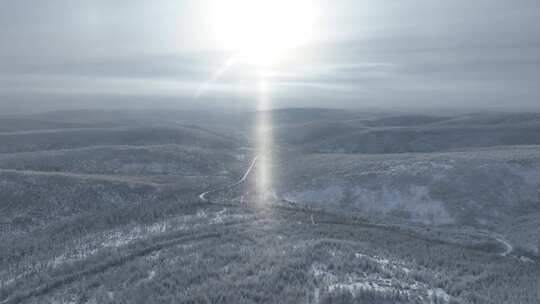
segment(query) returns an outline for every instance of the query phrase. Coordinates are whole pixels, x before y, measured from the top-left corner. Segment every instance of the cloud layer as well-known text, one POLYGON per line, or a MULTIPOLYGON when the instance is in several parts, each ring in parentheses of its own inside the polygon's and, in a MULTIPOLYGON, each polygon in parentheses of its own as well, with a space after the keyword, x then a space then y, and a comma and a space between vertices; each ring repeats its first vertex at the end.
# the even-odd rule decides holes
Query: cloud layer
MULTIPOLYGON (((435 1, 423 0, 399 1, 352 0, 336 1, 319 0, 322 13, 318 25, 317 39, 307 46, 296 51, 286 62, 266 72, 275 106, 369 107, 434 110, 439 108, 503 110, 540 109, 540 10, 536 1, 478 0, 435 1)), ((246 66, 235 66, 208 87, 202 98, 193 100, 197 90, 231 55, 217 46, 208 27, 207 13, 210 1, 171 0, 145 1, 75 1, 61 0, 41 1, 20 0, 0 2, 0 114, 68 108, 117 107, 178 107, 249 106, 256 89, 258 71, 246 66)))

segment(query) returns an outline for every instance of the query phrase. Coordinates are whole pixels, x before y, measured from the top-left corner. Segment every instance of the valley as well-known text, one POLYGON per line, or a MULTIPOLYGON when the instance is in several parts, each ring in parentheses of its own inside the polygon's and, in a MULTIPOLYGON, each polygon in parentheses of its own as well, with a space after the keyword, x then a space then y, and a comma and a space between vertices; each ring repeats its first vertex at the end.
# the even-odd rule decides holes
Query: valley
POLYGON ((272 126, 267 132, 274 142, 267 166, 272 170, 273 187, 257 192, 258 171, 265 160, 258 148, 253 129, 259 112, 206 113, 160 112, 125 113, 101 111, 56 112, 0 119, 0 303, 439 303, 538 303, 540 279, 540 230, 540 146, 536 135, 540 129, 540 115, 493 113, 439 116, 318 109, 286 109, 271 111, 272 126))

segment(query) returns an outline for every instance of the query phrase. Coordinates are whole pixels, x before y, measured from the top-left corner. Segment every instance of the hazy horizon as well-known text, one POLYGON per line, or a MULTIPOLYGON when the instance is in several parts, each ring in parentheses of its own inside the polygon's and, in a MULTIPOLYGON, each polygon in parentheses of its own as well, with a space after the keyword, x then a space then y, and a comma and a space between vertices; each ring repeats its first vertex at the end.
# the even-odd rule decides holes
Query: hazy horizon
MULTIPOLYGON (((384 3, 376 1, 319 1, 313 1, 319 12, 313 28, 313 38, 305 45, 289 53, 284 62, 265 68, 272 108, 296 107, 373 108, 419 111, 437 109, 461 111, 540 111, 538 83, 540 76, 540 12, 535 1, 468 1, 436 2, 425 0, 384 3)), ((254 108, 257 91, 257 68, 244 64, 237 64, 213 79, 216 73, 233 54, 220 44, 210 25, 212 1, 111 1, 74 2, 63 0, 40 2, 23 0, 2 2, 0 13, 0 114, 22 114, 66 109, 137 108, 207 109, 216 108, 254 108), (204 93, 196 97, 201 85, 209 81, 204 93)))

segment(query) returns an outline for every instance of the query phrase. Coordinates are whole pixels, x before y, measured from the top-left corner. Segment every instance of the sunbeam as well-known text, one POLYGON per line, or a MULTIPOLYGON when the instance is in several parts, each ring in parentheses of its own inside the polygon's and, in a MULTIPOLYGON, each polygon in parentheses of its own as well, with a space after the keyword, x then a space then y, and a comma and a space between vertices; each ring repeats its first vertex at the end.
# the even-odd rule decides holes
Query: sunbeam
POLYGON ((267 79, 264 72, 260 72, 259 75, 257 104, 257 116, 255 129, 256 147, 258 158, 256 174, 256 193, 257 203, 259 206, 264 205, 272 195, 272 153, 273 143, 272 136, 271 103, 271 99, 267 79))
POLYGON ((216 70, 210 79, 198 88, 195 97, 199 97, 203 93, 228 70, 235 64, 244 64, 251 67, 257 72, 256 123, 254 127, 254 134, 257 152, 255 190, 257 204, 263 204, 269 201, 274 197, 272 173, 274 144, 272 137, 272 120, 271 113, 272 105, 269 87, 270 86, 268 69, 285 63, 285 57, 291 57, 295 50, 307 44, 312 40, 319 11, 313 0, 234 0, 226 1, 216 0, 211 2, 209 18, 214 35, 221 49, 228 51, 233 54, 229 60, 216 70))

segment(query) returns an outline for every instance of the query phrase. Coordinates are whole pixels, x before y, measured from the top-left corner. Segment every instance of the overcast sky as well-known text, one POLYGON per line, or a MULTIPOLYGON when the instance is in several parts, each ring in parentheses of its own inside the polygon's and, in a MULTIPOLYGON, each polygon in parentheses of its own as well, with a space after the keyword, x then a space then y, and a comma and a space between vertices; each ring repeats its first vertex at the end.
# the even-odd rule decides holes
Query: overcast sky
MULTIPOLYGON (((371 107, 409 109, 464 108, 474 110, 540 110, 540 5, 537 0, 440 0, 414 0, 400 1, 354 0, 322 1, 316 2, 321 12, 316 24, 316 34, 311 42, 296 51, 289 61, 268 71, 269 86, 274 107, 371 107)), ((194 98, 197 91, 232 54, 220 48, 209 26, 209 2, 204 0, 80 0, 0 0, 0 114, 83 108, 156 107, 163 108, 224 107, 237 108, 250 107, 257 93, 256 78, 252 67, 236 65, 209 86, 208 91, 198 98, 194 98)))

